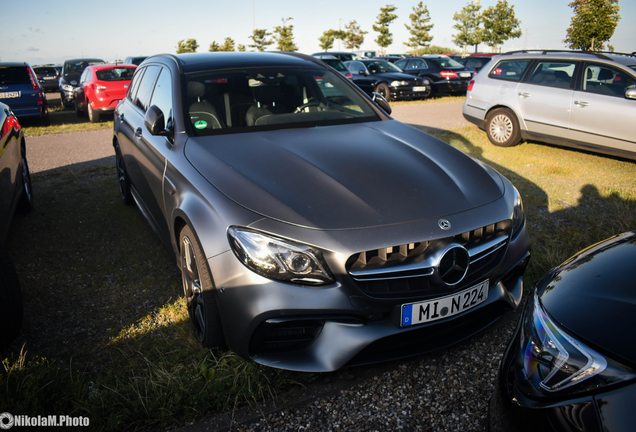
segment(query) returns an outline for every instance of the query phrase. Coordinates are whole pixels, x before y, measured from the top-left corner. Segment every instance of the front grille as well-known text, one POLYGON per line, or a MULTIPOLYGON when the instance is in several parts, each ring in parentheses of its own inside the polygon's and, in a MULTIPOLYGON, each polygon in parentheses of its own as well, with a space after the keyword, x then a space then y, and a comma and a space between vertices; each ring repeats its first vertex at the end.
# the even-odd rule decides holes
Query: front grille
POLYGON ((276 352, 297 350, 305 348, 311 345, 320 333, 324 324, 324 320, 306 319, 308 320, 290 320, 286 321, 270 320, 264 322, 258 327, 253 336, 250 346, 250 351, 251 355, 276 352))
POLYGON ((504 257, 509 242, 510 222, 504 221, 447 238, 408 244, 361 252, 350 257, 347 262, 348 273, 359 288, 367 295, 378 298, 433 297, 448 294, 462 289, 471 284, 485 279, 490 272, 496 268, 504 257), (439 279, 436 275, 438 263, 436 254, 446 246, 454 244, 459 245, 467 250, 469 257, 468 271, 460 283, 450 286, 439 279))

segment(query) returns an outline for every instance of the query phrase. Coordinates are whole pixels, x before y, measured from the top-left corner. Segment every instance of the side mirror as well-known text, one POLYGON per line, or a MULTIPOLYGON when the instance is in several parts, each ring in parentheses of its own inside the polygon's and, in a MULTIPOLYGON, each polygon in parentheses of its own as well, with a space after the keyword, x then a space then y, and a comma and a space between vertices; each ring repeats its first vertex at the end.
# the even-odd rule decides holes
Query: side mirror
POLYGON ((629 99, 636 99, 636 88, 628 88, 625 93, 625 97, 629 99))
POLYGON ((372 100, 389 115, 392 113, 392 109, 387 100, 381 95, 379 93, 373 92, 372 95, 372 100))
POLYGON ((144 122, 145 126, 153 136, 162 136, 171 137, 171 131, 166 129, 166 124, 163 112, 155 105, 149 107, 146 113, 144 118, 144 122))

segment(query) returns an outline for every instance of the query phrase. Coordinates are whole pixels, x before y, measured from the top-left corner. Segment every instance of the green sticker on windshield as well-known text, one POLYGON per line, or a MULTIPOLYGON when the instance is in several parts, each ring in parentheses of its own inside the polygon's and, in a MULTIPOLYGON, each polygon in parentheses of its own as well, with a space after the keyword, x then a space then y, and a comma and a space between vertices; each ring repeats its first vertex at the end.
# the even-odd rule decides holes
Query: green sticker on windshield
POLYGON ((203 121, 204 120, 199 120, 194 124, 195 128, 199 129, 203 129, 207 127, 207 122, 203 121))

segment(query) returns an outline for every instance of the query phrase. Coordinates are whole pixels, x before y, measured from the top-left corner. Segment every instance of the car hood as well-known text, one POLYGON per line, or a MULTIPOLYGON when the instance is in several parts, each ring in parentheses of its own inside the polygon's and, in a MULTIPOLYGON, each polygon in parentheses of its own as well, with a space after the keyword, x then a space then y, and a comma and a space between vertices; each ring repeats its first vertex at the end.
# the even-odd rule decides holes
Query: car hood
POLYGON ((634 283, 636 276, 634 265, 636 261, 636 233, 630 232, 615 237, 586 249, 557 269, 549 282, 539 292, 541 301, 546 311, 564 327, 594 345, 632 362, 636 362, 636 340, 630 330, 636 328, 636 287, 634 283))
POLYGON ((310 228, 327 229, 365 228, 404 223, 455 214, 487 204, 500 198, 504 192, 504 181, 494 170, 476 161, 443 142, 407 125, 391 120, 366 123, 210 136, 189 139, 185 147, 185 155, 192 165, 219 191, 242 206, 269 218, 310 228))
POLYGON ((412 76, 412 75, 406 73, 396 72, 386 72, 384 73, 379 73, 368 75, 371 77, 380 78, 388 80, 411 80, 416 79, 418 78, 412 76))

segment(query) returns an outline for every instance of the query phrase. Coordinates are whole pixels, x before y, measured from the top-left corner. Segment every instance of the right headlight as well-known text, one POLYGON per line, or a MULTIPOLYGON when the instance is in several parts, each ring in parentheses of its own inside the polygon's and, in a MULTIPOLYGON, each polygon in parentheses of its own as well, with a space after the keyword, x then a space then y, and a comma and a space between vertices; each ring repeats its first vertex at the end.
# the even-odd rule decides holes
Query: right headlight
POLYGON ((238 259, 248 268, 258 274, 267 278, 296 283, 314 285, 321 285, 333 282, 333 279, 323 259, 320 251, 310 246, 278 238, 252 230, 231 226, 228 230, 228 236, 231 247, 238 259))
POLYGON ((523 318, 519 346, 517 354, 517 381, 519 389, 528 396, 558 396, 589 391, 634 378, 634 371, 604 356, 569 334, 547 314, 541 303, 535 290, 523 318))
POLYGON ((73 91, 73 87, 72 86, 67 84, 63 84, 62 87, 62 89, 66 91, 71 92, 73 91))
POLYGON ((514 204, 513 208, 512 217, 513 225, 512 236, 514 236, 523 225, 525 217, 522 200, 520 194, 517 189, 513 185, 514 193, 514 204))

